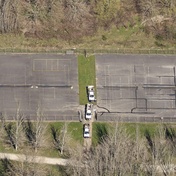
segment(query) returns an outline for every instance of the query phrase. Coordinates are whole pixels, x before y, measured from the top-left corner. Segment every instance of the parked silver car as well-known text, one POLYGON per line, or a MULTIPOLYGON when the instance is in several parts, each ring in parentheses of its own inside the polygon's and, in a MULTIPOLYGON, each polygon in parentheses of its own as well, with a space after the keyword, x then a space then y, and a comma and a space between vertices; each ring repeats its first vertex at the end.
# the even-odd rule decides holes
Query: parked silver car
POLYGON ((86 120, 90 120, 92 118, 93 112, 93 104, 87 103, 86 106, 85 114, 85 118, 86 120))
POLYGON ((90 125, 88 124, 84 124, 83 127, 83 137, 85 138, 89 138, 90 136, 90 125))
POLYGON ((88 98, 89 101, 92 102, 90 101, 95 101, 96 99, 95 100, 95 95, 94 86, 93 85, 89 85, 88 87, 87 85, 88 98))

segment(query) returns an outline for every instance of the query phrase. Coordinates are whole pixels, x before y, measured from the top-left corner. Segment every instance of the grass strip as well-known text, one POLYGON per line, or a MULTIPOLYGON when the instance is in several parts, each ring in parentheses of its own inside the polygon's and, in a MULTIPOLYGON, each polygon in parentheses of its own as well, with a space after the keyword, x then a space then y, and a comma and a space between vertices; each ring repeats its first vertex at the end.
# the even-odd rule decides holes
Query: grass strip
MULTIPOLYGON (((78 66, 79 82, 79 101, 80 105, 83 105, 87 103, 88 101, 86 89, 86 86, 90 85, 94 85, 96 92, 96 81, 95 64, 95 58, 94 56, 84 57, 83 55, 79 55, 78 58, 78 66)), ((95 95, 96 97, 96 93, 95 91, 95 95)))

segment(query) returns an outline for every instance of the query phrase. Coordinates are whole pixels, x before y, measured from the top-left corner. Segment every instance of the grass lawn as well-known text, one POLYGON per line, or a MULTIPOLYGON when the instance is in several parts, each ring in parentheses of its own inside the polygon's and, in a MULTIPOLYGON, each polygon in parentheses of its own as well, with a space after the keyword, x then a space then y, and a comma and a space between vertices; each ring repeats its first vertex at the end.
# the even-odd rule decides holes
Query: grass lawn
MULTIPOLYGON (((118 123, 118 126, 123 127, 124 127, 129 135, 131 135, 132 138, 136 139, 137 128, 139 133, 139 138, 143 138, 148 134, 152 137, 155 135, 157 135, 158 129, 159 129, 161 124, 159 123, 118 123)), ((112 122, 104 123, 106 122, 94 122, 93 125, 93 136, 92 141, 93 145, 97 145, 100 142, 103 135, 109 134, 110 131, 115 130, 115 126, 116 124, 112 122)), ((168 123, 170 124, 163 124, 165 125, 169 128, 171 128, 175 130, 176 132, 176 124, 172 123, 173 124, 168 123)))
MULTIPOLYGON (((136 140, 136 133, 138 128, 139 132, 139 138, 145 138, 145 135, 148 134, 152 137, 152 136, 157 135, 157 131, 161 124, 157 123, 118 123, 118 126, 126 129, 128 134, 131 135, 132 139, 136 140)), ((67 156, 63 155, 61 155, 59 151, 54 148, 52 135, 51 132, 51 126, 54 126, 60 132, 65 122, 55 122, 52 123, 48 123, 48 127, 46 133, 46 143, 47 145, 39 149, 37 154, 40 155, 48 157, 60 157, 67 158, 67 156)), ((69 145, 71 148, 76 150, 78 145, 83 145, 83 130, 82 123, 78 122, 66 122, 68 124, 67 133, 69 137, 69 145)), ((109 134, 115 130, 115 123, 111 122, 105 123, 107 122, 94 122, 93 125, 93 129, 92 142, 93 146, 96 146, 101 140, 103 136, 109 134)), ((16 151, 9 145, 5 144, 4 145, 2 140, 0 140, 0 152, 15 153, 21 153, 21 151, 16 151)), ((176 124, 172 123, 173 124, 169 123, 170 124, 165 124, 167 127, 176 131, 176 124)))
MULTIPOLYGON (((174 41, 157 39, 154 35, 150 34, 146 34, 140 22, 133 27, 129 27, 125 28, 126 27, 117 28, 116 26, 112 26, 107 30, 100 28, 94 35, 81 38, 81 40, 71 41, 65 41, 59 38, 41 39, 32 37, 27 38, 22 35, 18 34, 0 34, 0 51, 3 52, 53 52, 61 52, 61 50, 66 50, 69 48, 86 49, 104 51, 110 51, 127 48, 131 48, 130 52, 135 53, 135 49, 144 49, 139 52, 142 53, 146 53, 145 49, 153 50, 154 54, 158 53, 158 49, 167 49, 169 48, 174 50, 176 49, 176 45, 174 41)), ((161 52, 162 55, 166 53, 161 52)), ((127 52, 126 50, 123 52, 127 52)), ((173 52, 170 53, 173 54, 173 52)))
POLYGON ((68 125, 67 128, 67 135, 66 139, 69 139, 69 145, 70 145, 72 149, 76 148, 78 144, 83 144, 82 129, 82 123, 78 122, 53 122, 48 124, 47 133, 47 138, 50 144, 50 146, 48 149, 48 145, 46 148, 42 149, 41 150, 41 155, 51 157, 60 157, 65 158, 65 156, 60 154, 56 149, 54 149, 52 133, 51 132, 51 127, 54 126, 60 133, 65 123, 68 125))
MULTIPOLYGON (((67 140, 69 137, 69 144, 73 150, 75 148, 80 144, 81 145, 83 144, 82 123, 78 122, 49 122, 51 123, 46 123, 47 127, 47 129, 45 133, 45 144, 43 147, 39 148, 37 155, 40 155, 48 157, 66 157, 60 154, 54 147, 52 133, 51 127, 54 126, 54 128, 58 130, 58 133, 60 133, 64 125, 64 123, 67 123, 67 137, 68 135, 67 140)), ((8 144, 3 143, 6 142, 3 140, 4 134, 1 134, 2 138, 0 138, 0 152, 9 153, 20 153, 24 151, 22 150, 28 150, 30 147, 31 149, 30 145, 25 146, 25 145, 17 151, 14 150, 13 147, 8 144)), ((6 137, 6 134, 5 135, 6 137)))
MULTIPOLYGON (((86 89, 87 84, 88 85, 94 85, 96 90, 96 81, 95 64, 95 58, 94 56, 90 56, 86 58, 82 55, 78 56, 78 65, 79 81, 79 101, 81 105, 85 105, 88 101, 86 89)), ((96 91, 95 93, 96 96, 96 91)))
POLYGON ((78 122, 52 122, 54 123, 49 123, 48 129, 48 133, 52 132, 49 130, 51 130, 51 126, 53 126, 57 128, 59 129, 57 130, 61 130, 62 126, 63 128, 64 123, 67 123, 68 125, 68 129, 67 127, 68 132, 75 141, 83 142, 82 135, 82 123, 78 122))
POLYGON ((161 40, 157 39, 154 35, 150 34, 146 34, 142 27, 140 23, 133 26, 135 27, 130 27, 126 28, 122 27, 118 29, 116 26, 112 26, 109 30, 100 29, 92 36, 84 36, 81 40, 73 41, 65 41, 61 39, 57 38, 44 39, 34 38, 27 38, 22 35, 18 34, 0 34, 0 52, 41 52, 45 52, 49 53, 54 52, 65 53, 65 50, 72 48, 78 48, 77 52, 82 52, 85 48, 90 53, 94 53, 94 50, 98 50, 98 52, 114 52, 112 51, 123 53, 140 53, 147 54, 151 53, 156 54, 176 54, 176 45, 173 40, 173 42, 165 40, 161 40), (169 51, 166 49, 172 49, 169 51), (162 50, 165 49, 166 51, 162 50))

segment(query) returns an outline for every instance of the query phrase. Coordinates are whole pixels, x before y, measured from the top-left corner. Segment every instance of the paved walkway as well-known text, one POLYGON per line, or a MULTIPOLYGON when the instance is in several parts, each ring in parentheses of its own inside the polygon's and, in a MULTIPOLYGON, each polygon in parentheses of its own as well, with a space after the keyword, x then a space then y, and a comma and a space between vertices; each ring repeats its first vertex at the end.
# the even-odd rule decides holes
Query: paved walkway
POLYGON ((0 159, 6 159, 18 161, 24 162, 28 162, 37 163, 44 164, 59 165, 65 166, 66 165, 70 162, 69 161, 68 159, 54 158, 45 157, 39 156, 30 156, 19 154, 4 153, 0 153, 0 159))

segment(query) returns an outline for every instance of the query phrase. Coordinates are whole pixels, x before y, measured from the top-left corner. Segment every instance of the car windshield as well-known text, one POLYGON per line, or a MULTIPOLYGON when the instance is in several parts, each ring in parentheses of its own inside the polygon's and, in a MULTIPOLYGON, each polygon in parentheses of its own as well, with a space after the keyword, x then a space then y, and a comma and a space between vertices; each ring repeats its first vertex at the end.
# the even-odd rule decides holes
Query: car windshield
POLYGON ((87 113, 87 115, 91 115, 91 113, 87 113))
POLYGON ((94 95, 90 95, 90 97, 94 97, 94 95))

